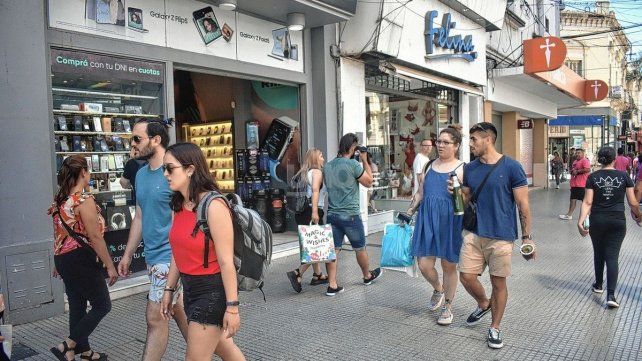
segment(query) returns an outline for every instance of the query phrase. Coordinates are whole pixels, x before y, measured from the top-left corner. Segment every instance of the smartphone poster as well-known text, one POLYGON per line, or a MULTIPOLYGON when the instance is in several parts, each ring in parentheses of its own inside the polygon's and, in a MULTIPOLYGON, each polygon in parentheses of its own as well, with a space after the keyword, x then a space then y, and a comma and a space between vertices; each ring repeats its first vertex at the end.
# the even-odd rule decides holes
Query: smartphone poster
POLYGON ((142 10, 137 8, 129 7, 128 10, 128 27, 134 30, 139 31, 145 31, 144 27, 143 26, 143 15, 142 10))
POLYGON ((193 12, 193 20, 205 44, 208 45, 217 39, 222 36, 222 32, 213 10, 212 7, 209 6, 193 12))

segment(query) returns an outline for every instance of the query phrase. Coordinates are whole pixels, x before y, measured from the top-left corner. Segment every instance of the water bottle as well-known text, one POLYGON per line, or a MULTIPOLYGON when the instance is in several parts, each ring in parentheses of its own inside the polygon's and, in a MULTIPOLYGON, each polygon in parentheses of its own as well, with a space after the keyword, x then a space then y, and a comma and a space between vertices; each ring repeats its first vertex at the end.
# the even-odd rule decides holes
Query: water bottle
POLYGON ((590 224, 589 220, 589 216, 587 215, 583 223, 583 227, 585 230, 589 230, 590 224))
POLYGON ((453 190, 452 197, 453 201, 454 215, 464 215, 464 203, 461 186, 459 182, 458 178, 455 172, 452 172, 450 175, 452 182, 453 190))

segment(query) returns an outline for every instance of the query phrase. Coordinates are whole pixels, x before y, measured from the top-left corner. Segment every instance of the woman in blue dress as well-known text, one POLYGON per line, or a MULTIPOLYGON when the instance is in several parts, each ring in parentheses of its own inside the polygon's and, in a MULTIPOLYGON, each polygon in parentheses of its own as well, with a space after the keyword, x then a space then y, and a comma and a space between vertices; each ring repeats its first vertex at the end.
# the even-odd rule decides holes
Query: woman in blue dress
POLYGON ((452 125, 440 132, 436 144, 439 157, 428 164, 425 170, 423 179, 419 179, 420 185, 419 190, 413 198, 408 213, 412 214, 418 210, 418 214, 413 236, 413 255, 417 258, 419 267, 424 277, 434 289, 428 308, 432 311, 442 308, 437 323, 441 325, 448 325, 452 323, 453 319, 451 308, 458 281, 457 268, 462 240, 462 216, 454 216, 452 197, 447 188, 447 182, 451 173, 455 172, 461 181, 463 177, 463 162, 458 159, 462 139, 461 127, 452 125), (443 272, 443 282, 440 282, 439 275, 435 267, 436 258, 440 258, 443 272))

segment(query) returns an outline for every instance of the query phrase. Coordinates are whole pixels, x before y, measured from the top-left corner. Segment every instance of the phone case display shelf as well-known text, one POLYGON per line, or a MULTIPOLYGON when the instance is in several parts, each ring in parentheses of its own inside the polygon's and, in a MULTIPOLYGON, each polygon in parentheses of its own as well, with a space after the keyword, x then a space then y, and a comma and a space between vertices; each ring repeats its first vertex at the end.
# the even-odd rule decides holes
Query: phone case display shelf
POLYGON ((185 125, 183 127, 185 138, 190 142, 200 147, 205 156, 212 175, 223 192, 235 192, 235 186, 234 146, 233 131, 233 125, 232 121, 222 121, 201 124, 185 125))

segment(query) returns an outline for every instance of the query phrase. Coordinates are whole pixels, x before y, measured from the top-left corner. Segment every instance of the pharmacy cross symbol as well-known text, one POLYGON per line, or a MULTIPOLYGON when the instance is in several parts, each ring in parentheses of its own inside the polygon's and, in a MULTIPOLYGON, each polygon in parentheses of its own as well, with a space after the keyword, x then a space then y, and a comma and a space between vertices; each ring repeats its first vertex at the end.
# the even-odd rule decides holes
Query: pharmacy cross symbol
POLYGON ((595 98, 596 99, 598 98, 598 94, 599 88, 600 88, 602 84, 599 84, 597 80, 596 80, 593 85, 590 86, 593 88, 594 88, 594 92, 595 98))
POLYGON ((550 67, 551 50, 550 49, 551 47, 555 47, 557 45, 554 43, 551 44, 549 43, 550 39, 548 38, 545 39, 546 44, 544 45, 540 45, 540 49, 546 49, 545 52, 547 67, 547 68, 550 67))

